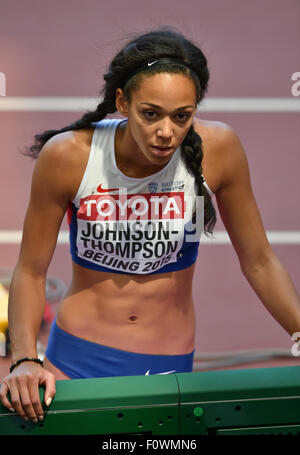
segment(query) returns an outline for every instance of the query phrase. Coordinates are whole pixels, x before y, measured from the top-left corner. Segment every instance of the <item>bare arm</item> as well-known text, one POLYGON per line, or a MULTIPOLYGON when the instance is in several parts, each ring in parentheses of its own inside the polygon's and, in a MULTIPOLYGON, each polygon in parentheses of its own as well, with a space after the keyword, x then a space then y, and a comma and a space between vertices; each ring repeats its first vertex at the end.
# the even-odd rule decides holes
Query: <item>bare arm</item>
MULTIPOLYGON (((69 157, 72 153, 72 139, 59 135, 45 145, 38 158, 33 173, 30 199, 25 218, 23 229, 23 234, 19 257, 14 273, 10 288, 8 312, 8 317, 13 361, 26 357, 37 357, 36 344, 44 309, 45 299, 45 283, 47 270, 55 249, 59 229, 69 202, 72 196, 74 159, 69 157)), ((45 402, 55 394, 55 377, 40 366, 33 362, 24 362, 2 381, 0 397, 2 404, 7 407, 13 407, 23 418, 28 417, 34 420, 43 414, 38 392, 38 385, 46 385, 45 402), (10 391, 12 404, 7 399, 6 394, 10 391)))
POLYGON ((19 258, 10 287, 8 314, 13 361, 25 356, 36 356, 36 342, 44 309, 45 295, 45 282, 47 270, 53 255, 60 226, 68 204, 68 195, 63 194, 64 188, 61 188, 61 179, 59 166, 55 163, 57 152, 49 145, 41 153, 37 161, 33 174, 30 202, 26 214, 23 229, 23 234, 19 258))
POLYGON ((223 132, 222 151, 222 161, 224 165, 224 171, 221 185, 216 194, 216 198, 220 214, 239 260, 242 272, 261 301, 270 313, 290 335, 300 330, 300 301, 295 288, 290 277, 269 244, 251 187, 248 163, 245 153, 238 137, 233 129, 229 128, 223 132))

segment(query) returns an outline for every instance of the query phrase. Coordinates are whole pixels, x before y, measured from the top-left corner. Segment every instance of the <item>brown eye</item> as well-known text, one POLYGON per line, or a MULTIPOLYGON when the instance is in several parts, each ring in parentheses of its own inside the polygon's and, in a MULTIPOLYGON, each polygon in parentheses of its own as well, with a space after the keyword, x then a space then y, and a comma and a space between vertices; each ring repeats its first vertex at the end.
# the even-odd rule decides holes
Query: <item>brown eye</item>
POLYGON ((143 111, 143 115, 147 118, 145 119, 152 120, 155 118, 156 113, 153 111, 147 110, 149 111, 143 111))
POLYGON ((184 122, 189 120, 187 119, 189 119, 191 115, 188 113, 179 113, 178 112, 177 117, 180 122, 184 122))

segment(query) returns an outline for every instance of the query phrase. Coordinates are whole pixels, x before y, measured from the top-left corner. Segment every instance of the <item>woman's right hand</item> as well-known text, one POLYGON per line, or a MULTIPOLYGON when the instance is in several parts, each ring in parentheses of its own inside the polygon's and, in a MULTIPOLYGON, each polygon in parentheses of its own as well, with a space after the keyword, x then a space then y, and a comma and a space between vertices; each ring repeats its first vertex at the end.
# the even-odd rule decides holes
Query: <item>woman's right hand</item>
POLYGON ((16 411, 19 415, 27 421, 30 419, 35 423, 44 418, 44 414, 39 394, 39 386, 45 386, 44 401, 47 407, 49 406, 56 392, 55 383, 56 379, 54 375, 35 362, 27 361, 17 366, 10 374, 2 379, 0 394, 0 400, 3 406, 7 408, 12 412, 16 411), (10 392, 11 402, 8 400, 7 393, 10 392))

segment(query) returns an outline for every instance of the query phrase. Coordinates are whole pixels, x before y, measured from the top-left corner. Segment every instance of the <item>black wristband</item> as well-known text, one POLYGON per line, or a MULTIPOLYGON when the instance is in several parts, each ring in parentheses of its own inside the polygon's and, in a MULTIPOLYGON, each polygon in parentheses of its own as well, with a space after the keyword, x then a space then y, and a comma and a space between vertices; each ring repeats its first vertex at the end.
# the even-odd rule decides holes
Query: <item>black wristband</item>
POLYGON ((11 374, 15 367, 16 367, 23 362, 28 361, 32 361, 38 363, 43 367, 43 361, 41 359, 37 358, 28 357, 24 357, 14 362, 10 367, 9 373, 10 372, 11 374))

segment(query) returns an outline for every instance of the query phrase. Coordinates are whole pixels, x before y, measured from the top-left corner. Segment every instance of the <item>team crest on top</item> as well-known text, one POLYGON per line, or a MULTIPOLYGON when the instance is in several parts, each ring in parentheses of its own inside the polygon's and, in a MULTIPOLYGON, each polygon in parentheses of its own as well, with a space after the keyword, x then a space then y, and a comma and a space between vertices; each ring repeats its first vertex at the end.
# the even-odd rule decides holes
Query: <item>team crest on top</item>
POLYGON ((177 181, 163 182, 162 181, 161 187, 162 185, 161 191, 163 192, 178 191, 183 190, 185 185, 183 180, 175 180, 177 181))
POLYGON ((148 188, 150 193, 155 193, 157 192, 158 184, 154 182, 148 184, 148 188))

